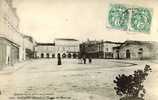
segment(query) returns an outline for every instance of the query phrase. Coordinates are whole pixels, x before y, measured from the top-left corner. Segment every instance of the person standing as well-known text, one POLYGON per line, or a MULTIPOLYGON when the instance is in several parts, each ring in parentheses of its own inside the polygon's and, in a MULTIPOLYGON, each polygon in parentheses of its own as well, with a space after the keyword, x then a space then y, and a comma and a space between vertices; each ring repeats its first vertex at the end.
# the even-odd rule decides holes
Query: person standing
POLYGON ((58 62, 57 66, 58 65, 61 65, 61 57, 59 52, 57 56, 58 62))
POLYGON ((92 63, 92 59, 89 55, 89 63, 91 64, 92 63))
POLYGON ((83 59, 85 65, 86 63, 86 56, 84 54, 83 59))

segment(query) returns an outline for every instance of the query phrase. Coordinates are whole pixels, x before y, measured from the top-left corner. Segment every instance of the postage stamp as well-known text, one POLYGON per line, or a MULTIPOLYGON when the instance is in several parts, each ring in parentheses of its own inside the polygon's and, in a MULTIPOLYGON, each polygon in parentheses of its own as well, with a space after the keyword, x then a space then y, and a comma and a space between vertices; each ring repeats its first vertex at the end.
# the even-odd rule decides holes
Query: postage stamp
POLYGON ((135 32, 150 33, 152 18, 152 9, 141 7, 130 6, 121 4, 111 4, 110 7, 108 14, 108 23, 112 29, 117 29, 126 31, 135 32))
POLYGON ((150 32, 151 23, 152 19, 152 15, 150 10, 146 8, 134 8, 132 11, 131 19, 130 24, 131 27, 130 28, 131 31, 143 32, 147 33, 150 32))
POLYGON ((115 29, 127 30, 128 26, 129 16, 128 8, 126 6, 119 4, 114 4, 116 5, 111 5, 111 9, 109 11, 108 17, 108 21, 111 27, 115 29))
POLYGON ((128 28, 129 15, 128 8, 126 6, 119 4, 113 4, 115 5, 111 5, 111 7, 109 11, 108 17, 108 21, 111 27, 115 29, 127 30, 128 28))

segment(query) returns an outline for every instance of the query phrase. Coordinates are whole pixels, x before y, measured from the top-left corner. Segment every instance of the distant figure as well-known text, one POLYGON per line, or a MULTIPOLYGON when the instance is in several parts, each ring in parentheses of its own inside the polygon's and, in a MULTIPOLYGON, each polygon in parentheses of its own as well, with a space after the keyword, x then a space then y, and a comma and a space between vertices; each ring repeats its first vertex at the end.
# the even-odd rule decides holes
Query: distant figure
POLYGON ((59 52, 57 56, 58 62, 57 66, 58 65, 61 65, 61 59, 60 54, 59 52))
POLYGON ((90 65, 92 62, 92 58, 91 57, 88 58, 89 60, 90 65))
POLYGON ((85 65, 86 63, 86 56, 83 56, 83 59, 85 65))

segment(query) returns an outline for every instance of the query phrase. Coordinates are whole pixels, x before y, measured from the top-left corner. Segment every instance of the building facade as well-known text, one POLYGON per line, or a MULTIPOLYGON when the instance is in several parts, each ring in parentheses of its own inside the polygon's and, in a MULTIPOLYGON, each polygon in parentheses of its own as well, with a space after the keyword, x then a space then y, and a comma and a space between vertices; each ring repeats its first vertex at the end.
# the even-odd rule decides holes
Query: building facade
POLYGON ((23 38, 21 34, 19 32, 19 19, 16 13, 16 9, 12 6, 12 0, 0 0, 0 27, 1 25, 0 30, 0 64, 1 68, 4 66, 8 65, 12 65, 17 62, 20 61, 22 61, 22 50, 23 38))
POLYGON ((123 43, 118 42, 104 41, 103 44, 103 58, 106 59, 110 59, 114 58, 113 47, 116 47, 121 45, 123 43))
POLYGON ((23 33, 23 60, 26 60, 34 58, 35 54, 35 50, 36 42, 31 36, 25 35, 23 33))
POLYGON ((125 41, 121 46, 115 47, 113 49, 114 54, 114 58, 119 59, 137 59, 141 60, 146 59, 153 59, 157 58, 158 55, 157 50, 157 46, 158 46, 156 42, 142 41, 125 41))
POLYGON ((0 0, 0 69, 1 69, 6 66, 10 65, 14 65, 16 63, 25 60, 27 58, 27 54, 28 50, 26 49, 29 49, 32 53, 33 51, 34 42, 31 42, 32 37, 27 36, 19 32, 19 17, 18 17, 16 12, 16 8, 14 8, 12 4, 12 0, 0 0))
POLYGON ((94 40, 94 41, 87 40, 87 41, 81 44, 80 47, 80 52, 81 50, 80 55, 83 56, 95 58, 103 58, 103 40, 102 42, 94 40))
POLYGON ((80 48, 79 50, 79 44, 80 44, 78 40, 74 39, 62 38, 56 38, 54 42, 55 43, 56 55, 57 57, 57 54, 60 54, 62 58, 78 58, 78 55, 80 51, 79 52, 80 48))
POLYGON ((87 40, 87 41, 81 44, 80 47, 81 55, 86 55, 88 57, 97 58, 108 59, 113 58, 113 47, 119 46, 121 43, 108 41, 93 41, 87 40))
POLYGON ((36 47, 35 48, 35 58, 55 58, 55 52, 56 54, 55 48, 55 44, 53 43, 37 43, 36 47))

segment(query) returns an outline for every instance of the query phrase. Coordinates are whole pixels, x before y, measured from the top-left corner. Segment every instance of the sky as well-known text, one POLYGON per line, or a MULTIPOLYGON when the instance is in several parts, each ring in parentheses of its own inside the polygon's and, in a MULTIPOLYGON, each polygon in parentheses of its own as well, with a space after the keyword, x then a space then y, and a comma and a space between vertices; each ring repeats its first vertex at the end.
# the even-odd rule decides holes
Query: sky
POLYGON ((74 38, 80 40, 81 42, 87 40, 88 38, 92 40, 124 41, 127 40, 139 40, 148 41, 146 40, 154 41, 158 41, 158 12, 156 12, 156 10, 158 11, 158 1, 156 0, 118 0, 65 0, 13 0, 14 7, 18 8, 17 9, 17 12, 20 19, 20 32, 29 35, 31 35, 36 41, 41 42, 53 42, 55 38, 74 38), (108 23, 107 19, 109 7, 110 4, 123 4, 133 6, 137 6, 151 8, 153 13, 152 14, 152 20, 151 29, 150 33, 138 33, 134 32, 124 31, 113 29, 108 27, 108 23))

